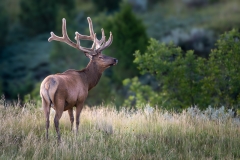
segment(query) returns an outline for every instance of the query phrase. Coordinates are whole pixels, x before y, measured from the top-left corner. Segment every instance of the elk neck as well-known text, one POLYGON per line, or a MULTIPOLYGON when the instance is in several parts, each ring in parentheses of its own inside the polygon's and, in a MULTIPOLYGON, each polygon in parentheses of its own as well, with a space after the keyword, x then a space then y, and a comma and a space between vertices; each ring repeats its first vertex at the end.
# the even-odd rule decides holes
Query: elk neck
POLYGON ((89 90, 96 86, 100 79, 102 75, 102 73, 104 70, 105 69, 101 69, 100 66, 98 66, 95 62, 94 63, 91 59, 89 63, 87 66, 84 70, 85 74, 86 74, 88 86, 88 90, 89 90))

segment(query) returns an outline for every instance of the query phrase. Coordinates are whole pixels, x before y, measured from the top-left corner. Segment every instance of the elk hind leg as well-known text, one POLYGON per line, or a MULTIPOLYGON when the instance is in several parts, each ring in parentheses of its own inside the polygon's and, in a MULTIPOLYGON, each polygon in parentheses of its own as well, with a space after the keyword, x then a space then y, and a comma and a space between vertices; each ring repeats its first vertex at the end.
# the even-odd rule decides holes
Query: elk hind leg
POLYGON ((58 140, 60 141, 61 140, 61 136, 59 128, 59 121, 63 113, 64 105, 64 101, 56 101, 59 102, 55 104, 57 105, 54 104, 54 105, 56 109, 55 108, 56 113, 54 119, 55 128, 58 136, 58 140))
POLYGON ((59 113, 57 111, 54 119, 55 128, 57 133, 58 138, 59 142, 61 140, 61 136, 59 128, 59 121, 62 115, 62 113, 59 113))
POLYGON ((45 121, 46 125, 46 137, 48 140, 48 133, 50 121, 49 122, 50 110, 50 104, 51 106, 50 102, 47 102, 43 97, 42 99, 42 107, 44 111, 45 117, 46 123, 45 121))
POLYGON ((74 117, 73 113, 73 109, 74 108, 68 110, 68 111, 70 119, 71 125, 71 130, 73 130, 74 117))

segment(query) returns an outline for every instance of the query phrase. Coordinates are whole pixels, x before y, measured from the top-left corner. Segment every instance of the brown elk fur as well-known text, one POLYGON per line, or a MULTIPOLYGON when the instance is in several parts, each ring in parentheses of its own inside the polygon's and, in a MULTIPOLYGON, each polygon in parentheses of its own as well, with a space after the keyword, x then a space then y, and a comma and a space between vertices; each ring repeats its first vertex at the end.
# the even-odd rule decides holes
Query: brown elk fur
MULTIPOLYGON (((113 65, 118 64, 116 59, 102 54, 101 51, 95 51, 95 54, 87 53, 85 49, 84 52, 90 59, 90 61, 86 68, 82 70, 68 70, 62 73, 51 75, 45 78, 41 84, 40 90, 40 94, 42 99, 42 106, 45 114, 46 122, 46 136, 48 139, 49 120, 50 108, 52 107, 56 112, 54 120, 56 131, 58 135, 58 138, 60 141, 59 121, 62 115, 63 111, 69 110, 68 111, 70 117, 71 125, 71 130, 73 127, 74 118, 73 113, 73 107, 76 106, 76 128, 78 132, 80 114, 84 104, 85 99, 87 98, 88 92, 92 88, 97 85, 98 81, 99 81, 104 70, 113 65)), ((61 42, 68 43, 64 41, 61 42)))

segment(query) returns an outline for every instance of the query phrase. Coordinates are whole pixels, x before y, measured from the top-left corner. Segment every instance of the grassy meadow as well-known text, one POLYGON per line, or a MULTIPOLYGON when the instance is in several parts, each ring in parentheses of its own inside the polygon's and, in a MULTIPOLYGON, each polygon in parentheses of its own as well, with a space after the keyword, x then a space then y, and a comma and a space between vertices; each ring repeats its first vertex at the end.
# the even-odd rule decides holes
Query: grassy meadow
POLYGON ((41 108, 32 105, 28 105, 24 108, 10 106, 6 107, 0 104, 0 159, 3 160, 39 159, 52 160, 99 159, 120 159, 193 159, 240 159, 240 124, 238 120, 230 118, 223 120, 212 120, 191 116, 186 111, 178 114, 159 110, 148 112, 143 110, 137 112, 117 111, 111 108, 101 107, 90 108, 86 107, 82 110, 79 134, 76 135, 75 132, 70 131, 70 120, 66 111, 60 121, 60 128, 62 135, 62 142, 58 144, 53 122, 54 110, 51 111, 51 123, 49 133, 49 140, 45 140, 45 122, 44 115, 41 108))

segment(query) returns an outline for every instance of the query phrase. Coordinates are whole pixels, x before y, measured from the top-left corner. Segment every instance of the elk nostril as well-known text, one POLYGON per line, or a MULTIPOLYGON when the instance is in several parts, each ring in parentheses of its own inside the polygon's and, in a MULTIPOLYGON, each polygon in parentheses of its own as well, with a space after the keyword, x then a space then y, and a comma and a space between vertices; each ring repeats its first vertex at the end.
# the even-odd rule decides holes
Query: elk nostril
POLYGON ((117 63, 119 61, 116 59, 114 59, 114 62, 117 63))

